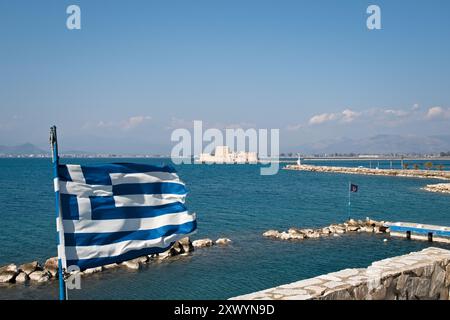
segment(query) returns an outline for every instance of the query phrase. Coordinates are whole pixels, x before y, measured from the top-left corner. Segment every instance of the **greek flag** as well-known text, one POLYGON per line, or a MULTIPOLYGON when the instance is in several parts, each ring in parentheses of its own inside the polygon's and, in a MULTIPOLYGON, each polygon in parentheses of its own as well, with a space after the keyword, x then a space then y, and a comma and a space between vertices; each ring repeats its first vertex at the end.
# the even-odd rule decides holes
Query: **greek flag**
POLYGON ((58 229, 61 233, 58 249, 63 269, 75 264, 82 270, 108 264, 121 262, 142 256, 167 251, 174 242, 191 234, 196 230, 196 221, 195 214, 190 214, 185 206, 186 188, 172 167, 129 163, 119 163, 102 165, 58 165, 58 176, 55 180, 55 189, 60 195, 60 218, 57 222, 58 229))

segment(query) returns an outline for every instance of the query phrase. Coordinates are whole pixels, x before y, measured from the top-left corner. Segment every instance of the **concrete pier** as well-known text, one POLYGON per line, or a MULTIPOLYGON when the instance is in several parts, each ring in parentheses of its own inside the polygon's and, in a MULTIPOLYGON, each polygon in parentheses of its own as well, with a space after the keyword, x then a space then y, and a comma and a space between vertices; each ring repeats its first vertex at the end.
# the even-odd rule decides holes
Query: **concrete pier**
POLYGON ((401 222, 389 223, 389 222, 384 224, 389 228, 390 232, 390 236, 397 237, 402 237, 414 240, 433 241, 446 243, 450 243, 450 227, 422 224, 401 222))
POLYGON ((423 300, 449 300, 450 278, 450 251, 438 248, 431 247, 420 251, 375 262, 365 269, 347 269, 292 283, 232 298, 230 300, 423 300))
POLYGON ((446 180, 450 180, 450 171, 430 170, 399 169, 375 169, 360 167, 346 167, 326 166, 304 165, 288 165, 282 169, 291 170, 307 171, 316 172, 341 173, 346 174, 374 175, 393 176, 403 177, 424 178, 429 178, 446 180))

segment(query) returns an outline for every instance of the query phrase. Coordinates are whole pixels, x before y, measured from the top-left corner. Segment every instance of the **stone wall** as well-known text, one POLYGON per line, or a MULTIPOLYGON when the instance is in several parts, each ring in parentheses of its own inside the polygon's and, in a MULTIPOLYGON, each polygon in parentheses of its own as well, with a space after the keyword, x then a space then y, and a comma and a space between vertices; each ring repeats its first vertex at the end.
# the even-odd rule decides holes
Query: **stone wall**
POLYGON ((421 251, 408 254, 375 262, 366 269, 347 269, 320 276, 233 298, 230 300, 384 300, 403 300, 432 299, 449 300, 450 278, 450 251, 438 248, 431 247, 421 251))

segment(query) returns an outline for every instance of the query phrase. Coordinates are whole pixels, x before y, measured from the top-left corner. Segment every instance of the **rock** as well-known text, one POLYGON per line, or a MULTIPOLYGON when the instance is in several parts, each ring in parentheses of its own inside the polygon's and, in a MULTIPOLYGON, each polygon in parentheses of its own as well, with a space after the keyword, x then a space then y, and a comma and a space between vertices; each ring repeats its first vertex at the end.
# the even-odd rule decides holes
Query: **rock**
POLYGON ((446 287, 450 287, 450 262, 446 267, 446 274, 445 285, 446 287))
POLYGON ((339 227, 338 226, 335 230, 335 233, 339 234, 343 234, 346 233, 345 228, 339 227))
POLYGON ((358 227, 359 226, 358 222, 353 219, 351 219, 347 221, 347 224, 350 226, 354 226, 358 227))
POLYGON ((299 234, 303 234, 304 232, 303 230, 296 228, 290 228, 288 231, 288 233, 294 235, 299 234))
POLYGON ((231 240, 227 238, 220 238, 216 240, 215 243, 215 244, 220 245, 227 245, 232 242, 231 241, 231 240))
POLYGON ((101 266, 98 267, 86 269, 82 272, 83 275, 87 275, 95 273, 101 272, 103 271, 103 267, 101 266))
POLYGON ((278 238, 280 233, 278 232, 280 231, 274 230, 269 230, 263 233, 264 238, 265 237, 278 238))
POLYGON ((365 300, 367 297, 368 293, 368 289, 367 284, 361 284, 353 289, 353 298, 356 300, 365 300))
POLYGON ((329 235, 331 232, 330 228, 326 227, 324 228, 322 228, 321 233, 325 235, 329 235))
POLYGON ((212 240, 208 238, 204 239, 201 239, 193 241, 192 244, 194 248, 210 247, 211 246, 214 244, 212 240))
POLYGON ((387 290, 386 287, 382 286, 381 286, 377 288, 376 289, 369 293, 369 299, 372 300, 384 300, 386 297, 387 290))
POLYGON ((140 269, 141 265, 147 261, 148 257, 140 257, 134 259, 122 262, 122 266, 123 265, 128 268, 131 269, 135 270, 140 269))
POLYGON ((352 300, 352 298, 349 292, 345 289, 341 289, 335 291, 325 292, 325 294, 320 298, 323 300, 352 300))
POLYGON ((4 270, 6 271, 0 271, 0 283, 3 283, 14 282, 14 280, 16 276, 17 272, 11 271, 4 270))
POLYGON ((50 276, 49 272, 43 271, 33 271, 29 276, 30 280, 36 282, 40 283, 47 282, 50 280, 50 276))
POLYGON ((279 238, 282 240, 288 240, 292 239, 292 235, 288 234, 290 233, 285 232, 281 232, 279 235, 279 238))
POLYGON ((298 234, 290 234, 290 239, 297 240, 301 240, 306 238, 307 236, 305 234, 301 233, 296 233, 298 234))
POLYGON ((408 296, 411 298, 413 296, 418 299, 427 299, 430 292, 430 279, 414 278, 412 280, 413 284, 412 285, 413 290, 409 292, 413 292, 413 295, 408 296))
POLYGON ((57 277, 58 275, 58 259, 57 257, 54 257, 47 259, 44 265, 44 270, 49 272, 52 277, 57 277))
POLYGON ((21 272, 16 276, 15 281, 17 283, 24 283, 28 281, 29 279, 29 278, 28 274, 24 272, 21 272))
POLYGON ((112 269, 119 267, 120 266, 116 263, 114 263, 112 264, 105 265, 104 264, 103 269, 107 270, 112 269))
POLYGON ((181 239, 177 242, 183 247, 185 253, 191 252, 194 251, 194 248, 191 241, 189 237, 186 237, 181 239))
POLYGON ((441 290, 445 285, 446 274, 445 270, 441 268, 438 264, 436 264, 431 278, 431 282, 429 292, 429 298, 435 299, 438 297, 441 290))
POLYGON ((184 249, 183 245, 176 241, 169 250, 169 255, 171 256, 175 256, 181 254, 185 252, 184 249))
POLYGON ((350 226, 349 224, 349 228, 348 226, 347 231, 351 232, 355 232, 359 230, 361 228, 358 226, 350 226))
POLYGON ((28 275, 33 272, 38 270, 42 270, 42 268, 38 261, 34 261, 29 263, 23 264, 19 266, 19 270, 23 271, 26 275, 28 275))
POLYGON ((307 234, 307 238, 320 238, 320 234, 316 232, 311 233, 307 234))
POLYGON ((11 264, 4 266, 0 268, 0 272, 4 272, 8 271, 17 273, 19 271, 16 265, 14 264, 11 264))
POLYGON ((159 260, 162 260, 167 258, 171 256, 170 250, 168 250, 164 252, 158 254, 158 256, 157 256, 159 260))
POLYGON ((365 226, 367 227, 362 227, 361 230, 365 232, 372 233, 374 232, 374 227, 370 226, 365 226))

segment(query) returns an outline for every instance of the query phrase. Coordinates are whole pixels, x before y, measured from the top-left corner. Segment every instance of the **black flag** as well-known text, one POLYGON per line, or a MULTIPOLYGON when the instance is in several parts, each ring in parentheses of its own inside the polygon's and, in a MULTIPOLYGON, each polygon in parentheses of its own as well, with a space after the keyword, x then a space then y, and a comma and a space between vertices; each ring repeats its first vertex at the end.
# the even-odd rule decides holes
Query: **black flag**
POLYGON ((358 192, 358 185, 354 184, 350 184, 350 192, 358 192))

